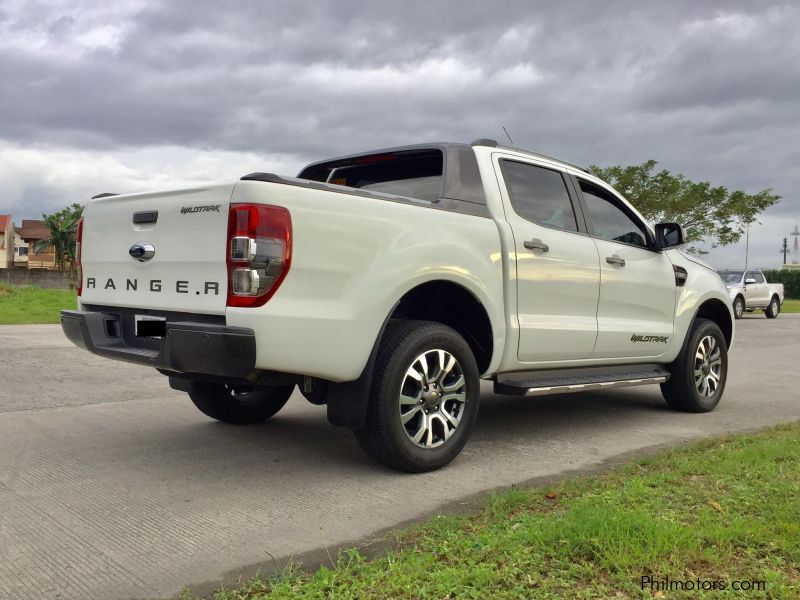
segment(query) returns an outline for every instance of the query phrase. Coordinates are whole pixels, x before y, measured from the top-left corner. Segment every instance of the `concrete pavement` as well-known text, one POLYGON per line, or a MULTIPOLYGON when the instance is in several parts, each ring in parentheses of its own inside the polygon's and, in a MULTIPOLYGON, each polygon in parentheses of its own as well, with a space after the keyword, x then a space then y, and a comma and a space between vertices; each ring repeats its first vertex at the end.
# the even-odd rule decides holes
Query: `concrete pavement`
POLYGON ((796 377, 800 342, 800 315, 784 315, 769 321, 759 313, 739 321, 725 398, 715 412, 700 416, 667 411, 657 386, 533 399, 493 396, 487 386, 476 431, 459 459, 440 472, 411 476, 389 471, 367 460, 349 432, 326 424, 324 407, 309 405, 298 393, 270 423, 240 428, 211 422, 154 370, 100 359, 69 345, 56 326, 0 326, 0 599, 51 598, 68 599, 165 597, 178 592, 183 585, 230 579, 287 556, 359 540, 380 530, 429 515, 440 507, 492 489, 541 477, 556 478, 567 471, 591 468, 621 454, 716 433, 746 430, 800 419, 796 377))

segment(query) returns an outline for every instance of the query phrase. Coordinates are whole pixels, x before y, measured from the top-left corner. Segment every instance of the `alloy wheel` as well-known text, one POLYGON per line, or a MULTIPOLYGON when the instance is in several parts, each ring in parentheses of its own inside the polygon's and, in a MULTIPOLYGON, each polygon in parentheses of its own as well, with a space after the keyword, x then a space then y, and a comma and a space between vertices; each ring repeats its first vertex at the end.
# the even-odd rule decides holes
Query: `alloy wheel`
POLYGON ((696 387, 701 396, 708 398, 714 395, 720 384, 722 373, 722 366, 721 351, 714 336, 709 335, 702 338, 696 351, 694 365, 694 374, 696 387))
POLYGON ((401 384, 398 404, 401 423, 408 438, 416 445, 423 448, 434 448, 443 444, 450 439, 458 427, 463 416, 466 403, 466 381, 461 365, 451 353, 441 349, 433 349, 417 356, 407 370, 401 384))

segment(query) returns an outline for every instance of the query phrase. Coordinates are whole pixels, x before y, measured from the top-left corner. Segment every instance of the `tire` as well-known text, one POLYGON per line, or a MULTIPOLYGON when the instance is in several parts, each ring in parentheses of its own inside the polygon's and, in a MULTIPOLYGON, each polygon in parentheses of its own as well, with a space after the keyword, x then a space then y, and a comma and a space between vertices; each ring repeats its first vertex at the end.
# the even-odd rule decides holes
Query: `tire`
POLYGON ((705 319, 696 319, 680 354, 669 368, 671 375, 668 381, 661 384, 661 391, 668 405, 674 410, 699 413, 711 411, 716 407, 723 395, 727 377, 728 367, 727 345, 723 333, 716 323, 705 319))
POLYGON ((189 396, 196 407, 205 415, 227 424, 241 425, 259 423, 266 421, 280 411, 287 402, 294 389, 294 384, 278 386, 255 388, 250 388, 210 382, 193 382, 189 396))
POLYGON ((768 307, 764 311, 767 318, 773 319, 778 317, 780 310, 780 304, 779 300, 777 296, 773 296, 768 307))
POLYGON ((737 296, 734 301, 733 306, 733 310, 735 319, 741 319, 744 313, 745 309, 745 305, 743 297, 737 296))
POLYGON ((398 320, 389 324, 379 349, 365 424, 355 435, 362 448, 376 461, 398 470, 409 472, 425 472, 441 468, 453 460, 464 447, 473 428, 478 412, 480 392, 479 373, 473 353, 463 337, 451 328, 439 323, 413 320, 398 320))

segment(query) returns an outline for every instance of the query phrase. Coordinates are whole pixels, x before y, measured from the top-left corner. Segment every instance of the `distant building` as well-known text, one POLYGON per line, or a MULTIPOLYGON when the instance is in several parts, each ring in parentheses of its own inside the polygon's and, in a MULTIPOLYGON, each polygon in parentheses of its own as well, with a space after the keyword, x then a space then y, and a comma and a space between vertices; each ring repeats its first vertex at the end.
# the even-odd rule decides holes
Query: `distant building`
POLYGON ((29 220, 23 219, 19 232, 20 237, 29 247, 27 266, 28 269, 42 269, 53 270, 56 268, 55 253, 55 248, 52 244, 38 253, 35 248, 36 242, 43 240, 49 240, 51 236, 49 228, 40 220, 29 220))
POLYGON ((14 227, 14 233, 13 237, 14 241, 13 260, 13 264, 15 268, 27 268, 29 249, 29 244, 23 240, 20 234, 22 228, 18 227, 14 227))
POLYGON ((0 215, 0 268, 9 268, 13 267, 14 252, 13 247, 14 232, 13 223, 10 215, 0 215))

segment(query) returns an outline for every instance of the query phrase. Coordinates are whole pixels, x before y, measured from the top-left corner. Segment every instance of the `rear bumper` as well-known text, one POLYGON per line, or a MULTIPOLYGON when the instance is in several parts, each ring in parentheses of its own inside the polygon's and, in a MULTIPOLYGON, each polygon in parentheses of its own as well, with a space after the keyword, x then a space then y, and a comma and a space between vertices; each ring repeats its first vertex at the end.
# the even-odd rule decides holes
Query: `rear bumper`
POLYGON ((256 351, 255 336, 252 329, 205 323, 181 322, 166 322, 166 334, 158 343, 158 348, 140 348, 128 344, 122 334, 118 315, 100 312, 61 310, 61 325, 66 337, 80 348, 104 357, 181 373, 193 373, 229 377, 245 377, 254 371, 256 351))

